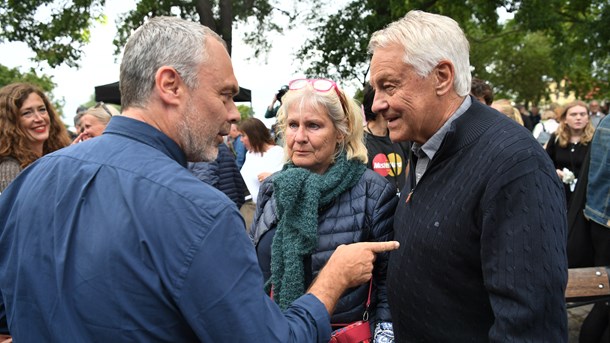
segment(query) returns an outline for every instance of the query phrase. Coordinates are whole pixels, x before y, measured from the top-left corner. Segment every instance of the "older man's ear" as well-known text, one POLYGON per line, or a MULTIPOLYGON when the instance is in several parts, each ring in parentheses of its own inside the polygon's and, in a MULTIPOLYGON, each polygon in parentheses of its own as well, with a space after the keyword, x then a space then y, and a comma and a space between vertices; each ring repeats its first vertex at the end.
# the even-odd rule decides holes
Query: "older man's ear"
POLYGON ((452 63, 448 61, 443 60, 438 63, 433 72, 435 76, 436 84, 435 89, 437 96, 441 96, 446 94, 453 89, 453 84, 455 73, 454 67, 452 63))

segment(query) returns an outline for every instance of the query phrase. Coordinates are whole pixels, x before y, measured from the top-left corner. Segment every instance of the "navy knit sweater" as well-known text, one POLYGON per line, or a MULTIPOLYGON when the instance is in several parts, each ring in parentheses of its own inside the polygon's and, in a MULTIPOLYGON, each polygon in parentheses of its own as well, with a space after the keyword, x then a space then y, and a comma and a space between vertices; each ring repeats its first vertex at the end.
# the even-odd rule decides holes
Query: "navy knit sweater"
POLYGON ((417 185, 409 179, 399 202, 394 222, 395 237, 401 244, 399 250, 391 253, 388 269, 388 294, 397 342, 567 342, 567 321, 564 292, 567 281, 566 234, 567 230, 563 189, 547 154, 527 130, 489 107, 473 101, 471 107, 453 123, 440 148, 417 185))

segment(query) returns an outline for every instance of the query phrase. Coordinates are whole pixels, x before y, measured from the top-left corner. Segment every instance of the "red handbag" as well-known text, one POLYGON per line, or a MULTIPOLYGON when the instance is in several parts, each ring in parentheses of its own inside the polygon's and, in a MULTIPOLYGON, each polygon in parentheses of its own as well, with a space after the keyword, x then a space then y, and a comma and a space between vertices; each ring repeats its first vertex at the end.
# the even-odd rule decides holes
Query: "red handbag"
POLYGON ((362 342, 367 343, 371 341, 372 337, 370 329, 370 325, 368 321, 362 320, 364 321, 358 321, 351 324, 335 331, 331 336, 329 343, 358 343, 362 342))
POLYGON ((369 285, 368 298, 365 307, 365 311, 363 316, 363 320, 354 322, 349 324, 332 324, 332 326, 337 326, 341 327, 332 333, 329 343, 360 343, 362 342, 367 343, 372 341, 372 337, 370 327, 368 309, 369 311, 372 285, 372 278, 369 285))

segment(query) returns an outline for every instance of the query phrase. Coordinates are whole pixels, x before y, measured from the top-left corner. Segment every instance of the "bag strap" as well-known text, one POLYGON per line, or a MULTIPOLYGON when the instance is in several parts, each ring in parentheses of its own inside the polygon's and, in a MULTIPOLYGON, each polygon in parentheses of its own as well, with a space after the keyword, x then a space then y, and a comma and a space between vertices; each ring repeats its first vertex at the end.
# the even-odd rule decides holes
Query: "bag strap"
POLYGON ((369 283, 369 285, 367 301, 365 307, 365 311, 363 315, 363 321, 368 321, 369 319, 369 309, 371 301, 372 283, 372 277, 369 283))
POLYGON ((368 311, 371 301, 372 283, 372 277, 369 283, 368 295, 367 300, 365 307, 365 311, 368 311))
MULTIPOLYGON (((371 303, 372 283, 373 279, 371 278, 369 282, 368 294, 367 301, 365 305, 365 310, 363 316, 363 321, 368 321, 369 319, 369 308, 371 303)), ((352 324, 350 323, 334 323, 336 324, 331 324, 331 326, 337 326, 342 327, 352 324)), ((274 299, 274 289, 272 284, 269 296, 273 301, 274 299)))
MULTIPOLYGON (((369 285, 367 301, 365 305, 365 310, 363 314, 363 321, 368 321, 369 319, 369 309, 371 301, 372 283, 372 277, 369 283, 369 285)), ((336 327, 343 327, 349 325, 353 323, 332 323, 331 326, 336 327)))

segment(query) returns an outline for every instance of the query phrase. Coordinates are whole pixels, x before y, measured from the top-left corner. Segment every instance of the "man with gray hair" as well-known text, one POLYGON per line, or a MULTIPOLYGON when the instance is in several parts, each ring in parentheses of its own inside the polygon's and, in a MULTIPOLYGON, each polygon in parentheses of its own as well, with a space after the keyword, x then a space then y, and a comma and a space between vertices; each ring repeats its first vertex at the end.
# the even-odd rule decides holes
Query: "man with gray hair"
POLYGON ((601 110, 600 104, 599 101, 595 100, 591 100, 589 104, 589 114, 592 125, 596 129, 600 122, 605 116, 605 115, 601 110))
POLYGON ((401 243, 399 250, 391 253, 388 268, 388 296, 397 342, 567 342, 567 325, 564 292, 567 281, 566 244, 566 219, 563 189, 549 157, 528 131, 507 117, 469 96, 471 84, 468 41, 457 23, 452 18, 412 10, 406 16, 373 34, 369 46, 371 54, 371 83, 376 91, 372 110, 387 119, 392 141, 412 141, 414 160, 394 218, 395 239, 401 243))
POLYGON ((16 341, 31 342, 317 342, 328 342, 330 334, 329 316, 344 290, 370 280, 376 252, 396 249, 397 242, 358 243, 338 248, 311 288, 284 312, 264 293, 263 280, 254 249, 235 204, 219 191, 195 178, 186 168, 187 161, 210 161, 216 158, 218 137, 228 134, 230 123, 240 118, 232 98, 239 89, 225 45, 218 35, 203 26, 177 18, 159 17, 150 20, 132 34, 126 46, 120 69, 123 114, 112 118, 103 135, 48 155, 26 169, 0 197, 0 291, 5 304, 10 332, 16 341))

